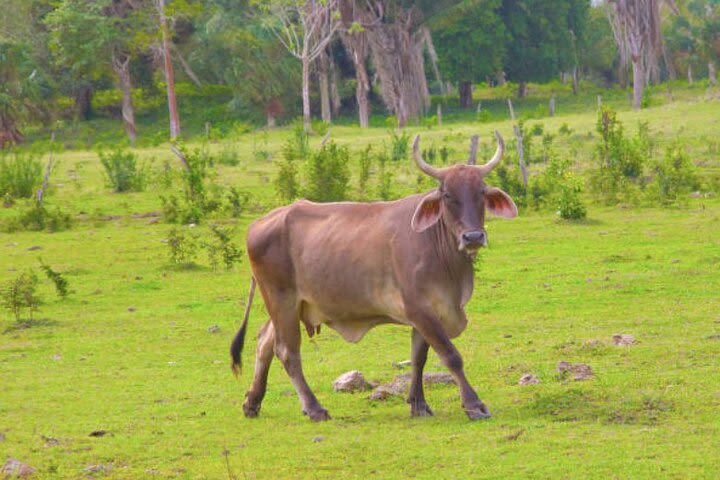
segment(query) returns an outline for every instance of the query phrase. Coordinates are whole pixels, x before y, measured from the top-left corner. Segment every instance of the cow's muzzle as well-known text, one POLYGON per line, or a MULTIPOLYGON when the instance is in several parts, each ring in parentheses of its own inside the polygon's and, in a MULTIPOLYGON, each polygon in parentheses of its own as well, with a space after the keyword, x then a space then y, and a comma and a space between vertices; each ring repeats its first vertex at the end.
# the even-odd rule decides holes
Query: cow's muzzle
POLYGON ((469 253, 473 253, 480 248, 488 245, 487 235, 485 231, 480 230, 478 231, 470 231, 462 233, 459 248, 469 253))

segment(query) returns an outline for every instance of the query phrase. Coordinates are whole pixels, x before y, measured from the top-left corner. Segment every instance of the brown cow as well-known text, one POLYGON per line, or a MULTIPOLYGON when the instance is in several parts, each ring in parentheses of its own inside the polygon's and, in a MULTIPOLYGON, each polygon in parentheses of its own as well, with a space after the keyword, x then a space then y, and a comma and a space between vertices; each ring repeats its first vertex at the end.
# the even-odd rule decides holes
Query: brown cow
POLYGON ((504 148, 503 139, 496 130, 498 146, 494 157, 484 166, 474 166, 478 140, 474 136, 469 165, 459 165, 438 169, 426 164, 419 153, 419 136, 414 140, 413 155, 419 168, 440 182, 438 189, 390 202, 358 203, 347 202, 318 204, 303 200, 273 211, 250 226, 247 239, 247 249, 254 275, 243 323, 231 345, 233 368, 237 375, 256 280, 271 317, 260 330, 253 383, 242 406, 247 417, 257 417, 265 393, 268 370, 274 353, 280 359, 298 394, 305 414, 317 421, 331 418, 309 387, 303 375, 300 352, 301 337, 299 323, 303 323, 311 337, 323 323, 336 330, 348 341, 357 342, 374 326, 386 323, 412 326, 412 378, 408 401, 413 416, 433 415, 423 394, 422 373, 429 347, 433 348, 454 377, 460 388, 463 408, 471 419, 487 418, 491 414, 466 379, 461 355, 450 340, 462 333, 468 323, 464 308, 473 291, 473 260, 479 248, 488 244, 484 226, 485 210, 508 219, 517 216, 517 208, 507 193, 484 184, 484 177, 500 162, 504 148))

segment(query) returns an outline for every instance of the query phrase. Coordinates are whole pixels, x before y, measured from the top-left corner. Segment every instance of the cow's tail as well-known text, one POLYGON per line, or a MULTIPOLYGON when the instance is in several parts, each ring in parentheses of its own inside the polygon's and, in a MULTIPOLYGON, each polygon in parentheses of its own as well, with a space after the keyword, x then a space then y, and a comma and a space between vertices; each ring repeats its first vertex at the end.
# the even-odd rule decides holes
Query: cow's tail
POLYGON ((231 344, 230 349, 230 353, 232 360, 231 366, 233 373, 237 378, 240 375, 242 368, 241 354, 243 349, 246 332, 251 308, 256 285, 256 280, 254 276, 251 279, 250 287, 242 324, 231 344))

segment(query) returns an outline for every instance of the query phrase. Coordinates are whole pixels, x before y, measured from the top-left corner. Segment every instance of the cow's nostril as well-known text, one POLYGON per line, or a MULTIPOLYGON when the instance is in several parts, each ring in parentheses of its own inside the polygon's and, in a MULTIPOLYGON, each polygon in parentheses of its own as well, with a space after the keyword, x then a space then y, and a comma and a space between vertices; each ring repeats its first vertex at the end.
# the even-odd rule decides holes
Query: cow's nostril
POLYGON ((485 244, 485 233, 481 231, 474 231, 472 232, 466 232, 462 234, 462 238, 465 243, 470 244, 485 244))

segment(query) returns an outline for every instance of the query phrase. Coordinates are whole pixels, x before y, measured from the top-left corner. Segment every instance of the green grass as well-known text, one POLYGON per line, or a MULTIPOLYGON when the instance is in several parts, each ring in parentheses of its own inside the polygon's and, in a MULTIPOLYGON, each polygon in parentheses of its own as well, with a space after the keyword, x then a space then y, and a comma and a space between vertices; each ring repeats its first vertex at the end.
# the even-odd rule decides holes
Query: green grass
MULTIPOLYGON (((40 291, 45 301, 30 328, 18 328, 4 311, 0 320, 0 460, 15 457, 37 468, 36 478, 86 478, 88 465, 108 465, 107 478, 425 478, 716 478, 719 467, 720 409, 720 210, 719 198, 690 199, 681 207, 616 208, 589 204, 589 220, 579 223, 560 222, 552 212, 523 211, 518 219, 489 221, 490 248, 479 259, 475 291, 467 309, 471 324, 456 343, 465 359, 467 375, 495 416, 488 421, 468 422, 454 386, 438 385, 426 388, 435 418, 410 419, 408 406, 400 398, 374 403, 364 394, 333 393, 331 381, 346 370, 359 369, 371 380, 388 381, 401 372, 392 363, 409 358, 409 329, 393 326, 378 327, 357 345, 346 343, 329 328, 313 340, 303 339, 305 376, 334 420, 317 425, 302 416, 294 390, 278 362, 274 361, 260 419, 245 420, 240 407, 251 376, 256 331, 267 317, 261 302, 255 299, 244 356, 245 370, 238 383, 230 374, 228 346, 240 322, 250 277, 247 261, 232 271, 212 271, 201 253, 194 268, 170 267, 165 239, 172 226, 131 215, 160 210, 159 194, 180 190, 177 178, 170 191, 151 181, 146 193, 112 194, 104 184, 100 163, 94 152, 72 151, 60 154, 49 202, 79 217, 74 229, 57 233, 0 233, 0 282, 4 283, 24 269, 39 267, 38 257, 69 279, 71 295, 57 300, 50 281, 43 279, 40 291), (559 378, 554 369, 560 360, 590 364, 596 378, 581 383, 559 378), (615 332, 635 335, 637 345, 617 348, 610 338, 615 332), (524 372, 540 376, 540 385, 516 385, 524 372), (89 437, 95 430, 107 430, 106 437, 89 437), (212 324, 221 327, 218 333, 207 333, 212 324), (48 446, 46 438, 58 439, 59 445, 48 446)), ((648 120, 661 144, 680 137, 707 178, 720 170, 717 154, 707 146, 720 135, 719 101, 696 97, 636 113, 625 111, 619 116, 631 130, 639 120, 648 120)), ((254 206, 238 220, 216 219, 237 226, 237 242, 242 243, 247 225, 274 204, 272 163, 255 161, 251 152, 259 134, 248 134, 236 143, 242 162, 236 167, 216 166, 217 182, 251 192, 254 206)), ((595 115, 592 110, 541 120, 553 134, 565 122, 576 132, 558 141, 561 153, 575 156, 583 169, 590 158, 595 115)), ((510 136, 510 122, 476 124, 466 122, 420 131, 424 143, 448 144, 465 159, 470 134, 479 130, 488 146, 492 127, 510 136)), ((367 143, 389 142, 385 127, 363 131, 338 125, 332 136, 358 153, 367 143)), ((416 190, 416 174, 408 165, 396 168, 397 195, 416 190)), ((137 150, 157 170, 164 159, 178 167, 165 145, 137 150)), ((268 150, 276 156, 289 131, 279 130, 267 135, 268 150)), ((432 352, 426 371, 444 371, 432 352)), ((22 205, 0 211, 0 220, 15 214, 22 205)), ((207 223, 192 230, 208 238, 207 223)))

